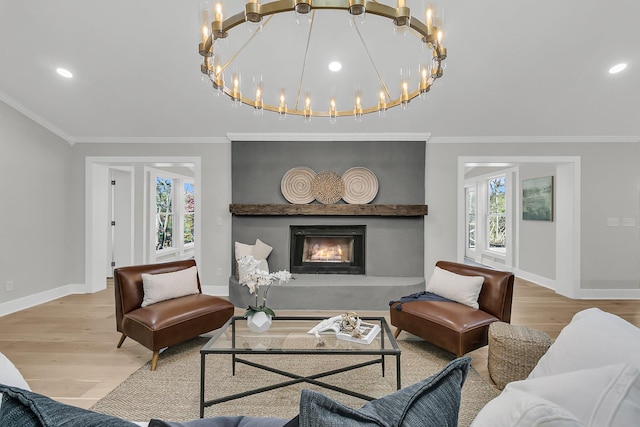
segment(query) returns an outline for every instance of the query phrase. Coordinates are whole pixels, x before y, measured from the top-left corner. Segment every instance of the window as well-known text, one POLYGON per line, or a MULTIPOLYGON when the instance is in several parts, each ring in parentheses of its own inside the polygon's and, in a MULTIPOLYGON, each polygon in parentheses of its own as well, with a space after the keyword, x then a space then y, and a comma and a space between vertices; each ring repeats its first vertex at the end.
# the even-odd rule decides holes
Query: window
POLYGON ((184 200, 183 227, 183 240, 184 244, 194 244, 195 225, 195 209, 194 188, 194 184, 191 182, 184 182, 183 187, 184 200))
POLYGON ((504 253, 506 244, 506 178, 504 175, 492 178, 487 181, 488 187, 487 233, 488 239, 488 249, 504 253))
POLYGON ((467 226, 466 234, 467 240, 467 249, 476 249, 476 192, 475 188, 467 187, 466 190, 466 204, 467 226))
POLYGON ((181 259, 192 255, 195 247, 195 185, 192 177, 180 175, 161 170, 152 169, 150 174, 151 198, 151 229, 150 244, 155 246, 155 252, 151 245, 150 250, 156 254, 151 256, 150 261, 156 261, 160 259, 176 258, 181 259), (155 203, 155 210, 152 204, 155 203))
POLYGON ((173 179, 160 177, 156 177, 156 251, 173 247, 173 196, 172 192, 173 184, 173 179))

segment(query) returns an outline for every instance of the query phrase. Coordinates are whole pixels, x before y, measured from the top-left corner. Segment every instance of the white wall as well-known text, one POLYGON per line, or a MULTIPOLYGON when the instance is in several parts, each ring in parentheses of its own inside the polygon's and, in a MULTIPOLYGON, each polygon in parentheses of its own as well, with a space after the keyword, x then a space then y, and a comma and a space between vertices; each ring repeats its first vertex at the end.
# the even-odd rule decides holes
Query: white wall
MULTIPOLYGON (((522 198, 522 181, 533 178, 556 175, 556 166, 548 165, 524 164, 519 167, 519 190, 518 199, 520 203, 516 220, 519 227, 519 258, 518 268, 542 277, 556 279, 556 227, 557 221, 554 215, 553 221, 522 221, 522 198)), ((557 200, 554 203, 557 210, 557 200)))
POLYGON ((0 316, 7 301, 17 301, 22 308, 42 301, 30 296, 48 291, 48 298, 68 292, 57 288, 74 283, 75 278, 68 270, 73 260, 68 257, 70 245, 69 235, 76 227, 70 220, 69 172, 71 165, 71 147, 66 142, 7 105, 0 101, 0 180, 3 186, 0 211, 0 223, 2 227, 0 238, 0 316), (13 291, 6 291, 8 280, 13 282, 13 291))
POLYGON ((640 281, 640 241, 638 224, 640 216, 640 170, 637 166, 637 161, 640 157, 640 143, 597 143, 459 143, 430 141, 427 145, 427 164, 426 168, 427 196, 426 202, 429 206, 429 214, 426 220, 426 253, 427 265, 434 265, 438 259, 457 259, 457 240, 460 236, 456 221, 457 203, 457 157, 472 156, 579 156, 581 161, 581 263, 580 271, 582 296, 605 298, 614 293, 608 291, 614 289, 624 289, 629 293, 615 293, 618 298, 627 295, 639 298, 638 285, 640 281), (636 227, 607 227, 607 217, 634 218, 636 227))
MULTIPOLYGON (((79 175, 85 166, 85 159, 89 158, 93 161, 100 163, 100 159, 128 158, 135 162, 138 159, 160 158, 164 159, 179 158, 200 158, 201 178, 197 184, 200 197, 198 202, 201 216, 201 239, 196 244, 198 248, 196 253, 202 285, 214 293, 227 292, 228 280, 231 273, 229 260, 231 256, 231 215, 228 210, 231 199, 231 145, 227 143, 185 144, 150 143, 138 144, 76 144, 73 148, 73 171, 79 175)), ((144 195, 143 167, 137 162, 134 169, 134 208, 136 212, 136 225, 142 222, 138 216, 144 213, 143 203, 144 195)), ((136 227, 134 238, 134 261, 142 264, 145 242, 145 234, 140 227, 136 227)), ((78 247, 74 248, 74 258, 80 260, 78 264, 81 268, 76 271, 77 277, 84 277, 84 256, 86 249, 84 243, 84 228, 79 230, 78 247)), ((82 211, 85 205, 84 186, 73 183, 77 190, 72 203, 82 211)))

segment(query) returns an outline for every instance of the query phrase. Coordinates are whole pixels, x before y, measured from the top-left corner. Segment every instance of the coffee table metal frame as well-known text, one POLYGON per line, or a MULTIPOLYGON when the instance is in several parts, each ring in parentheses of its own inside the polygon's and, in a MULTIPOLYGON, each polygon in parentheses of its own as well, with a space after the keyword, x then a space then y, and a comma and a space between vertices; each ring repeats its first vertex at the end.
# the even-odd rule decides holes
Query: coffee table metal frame
MULTIPOLYGON (((247 320, 241 316, 232 316, 213 336, 200 350, 201 358, 200 393, 200 418, 204 418, 204 411, 205 407, 304 382, 329 389, 365 400, 370 401, 376 398, 358 392, 329 384, 318 379, 328 376, 376 364, 381 364, 382 376, 385 377, 385 356, 394 356, 396 360, 396 384, 398 391, 401 387, 401 365, 400 361, 401 351, 384 317, 361 316, 362 321, 379 323, 381 328, 379 341, 381 346, 375 346, 371 344, 356 344, 357 347, 339 349, 322 347, 309 349, 286 349, 280 348, 266 349, 236 348, 236 322, 247 320), (236 363, 240 363, 288 377, 290 380, 210 400, 205 400, 205 359, 208 354, 232 354, 232 375, 235 375, 236 363), (260 355, 363 355, 380 356, 372 360, 307 376, 303 376, 244 359, 237 356, 247 354, 260 355), (231 348, 212 348, 213 344, 231 327, 231 348), (391 345, 390 349, 385 347, 385 337, 391 345)), ((273 318, 272 328, 277 330, 279 321, 313 321, 320 322, 327 317, 313 316, 278 316, 273 318)))

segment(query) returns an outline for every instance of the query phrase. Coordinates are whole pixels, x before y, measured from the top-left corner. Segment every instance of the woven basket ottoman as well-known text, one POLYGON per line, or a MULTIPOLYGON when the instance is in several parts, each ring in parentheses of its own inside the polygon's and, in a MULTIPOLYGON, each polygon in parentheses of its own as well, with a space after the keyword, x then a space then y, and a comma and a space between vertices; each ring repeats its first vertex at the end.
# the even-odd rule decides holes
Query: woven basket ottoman
POLYGON ((501 322, 495 322, 490 325, 488 333, 488 372, 497 387, 502 390, 509 382, 526 379, 540 358, 548 349, 553 342, 549 335, 542 331, 522 326, 501 322))

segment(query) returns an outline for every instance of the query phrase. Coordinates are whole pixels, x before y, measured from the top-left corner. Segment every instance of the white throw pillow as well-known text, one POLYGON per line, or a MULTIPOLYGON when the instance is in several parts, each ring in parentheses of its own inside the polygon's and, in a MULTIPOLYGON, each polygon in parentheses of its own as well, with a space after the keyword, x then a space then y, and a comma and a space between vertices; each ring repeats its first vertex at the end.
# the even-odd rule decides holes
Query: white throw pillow
POLYGON ((266 260, 272 251, 272 247, 266 244, 259 239, 256 239, 255 245, 251 245, 238 242, 235 242, 235 257, 236 261, 240 260, 243 256, 253 256, 257 260, 266 260))
POLYGON ((253 251, 253 255, 256 260, 266 260, 272 251, 273 248, 265 243, 258 239, 256 239, 256 240, 253 251))
POLYGON ((615 315, 608 313, 596 308, 589 308, 576 314, 568 325, 564 327, 555 341, 548 350, 540 359, 530 374, 528 378, 535 378, 582 369, 594 368, 617 363, 629 363, 640 368, 640 328, 615 315))
MULTIPOLYGON (((30 387, 20 372, 15 366, 4 354, 0 353, 0 383, 9 386, 18 387, 27 390, 31 391, 30 387)), ((4 394, 0 393, 0 406, 2 403, 2 398, 4 394)))
MULTIPOLYGON (((566 373, 509 383, 500 396, 489 403, 486 410, 482 410, 477 417, 479 421, 474 427, 489 425, 497 426, 504 425, 537 425, 539 424, 501 423, 511 417, 518 418, 519 423, 524 415, 540 411, 540 400, 549 402, 571 414, 585 426, 594 427, 623 427, 636 425, 640 417, 640 371, 637 367, 625 363, 605 366, 593 369, 578 370, 566 373), (509 413, 505 408, 516 408, 509 413), (502 420, 499 424, 496 420, 502 420)), ((548 413, 563 414, 555 408, 548 413)))
POLYGON ((250 245, 238 242, 235 242, 235 257, 236 261, 240 260, 242 257, 249 256, 253 256, 253 252, 255 245, 250 245))
POLYGON ((472 423, 470 427, 584 427, 585 425, 569 412, 554 403, 532 394, 517 390, 511 390, 501 394, 482 408, 472 423))
POLYGON ((4 354, 0 353, 0 383, 9 386, 19 387, 20 388, 31 391, 30 387, 20 372, 15 366, 4 354))
POLYGON ((474 308, 478 310, 479 306, 477 301, 484 282, 484 277, 480 276, 466 276, 457 274, 443 269, 436 266, 427 286, 426 291, 474 308))
POLYGON ((197 266, 188 268, 174 272, 158 274, 142 274, 144 296, 141 306, 144 307, 161 301, 199 293, 197 282, 197 266))

